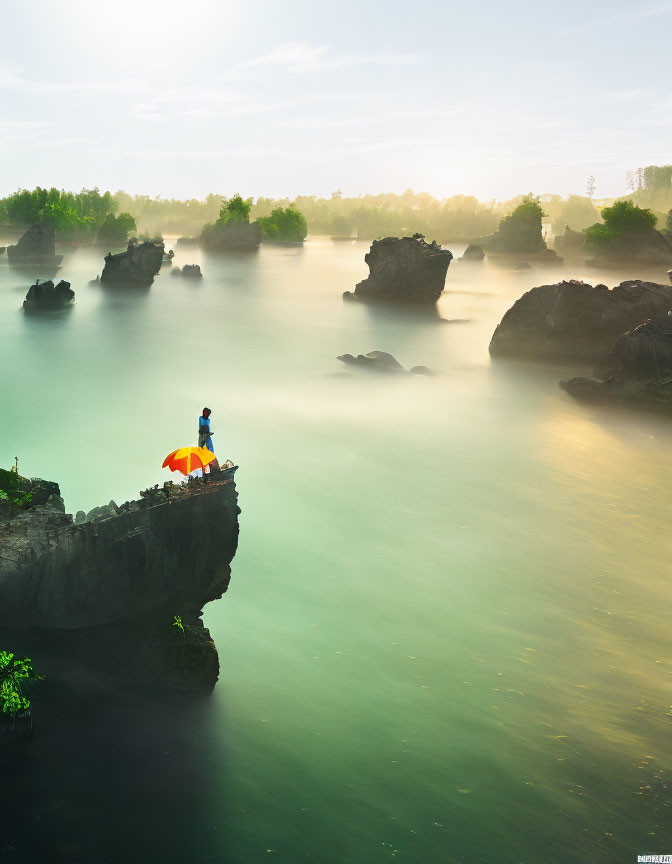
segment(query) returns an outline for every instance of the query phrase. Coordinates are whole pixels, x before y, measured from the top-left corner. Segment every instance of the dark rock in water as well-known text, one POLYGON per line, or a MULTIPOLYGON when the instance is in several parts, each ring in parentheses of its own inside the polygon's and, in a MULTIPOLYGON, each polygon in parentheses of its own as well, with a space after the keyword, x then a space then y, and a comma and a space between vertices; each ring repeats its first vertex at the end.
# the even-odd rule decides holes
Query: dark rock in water
POLYGON ((575 231, 566 225, 565 233, 556 237, 554 243, 555 250, 565 256, 583 256, 585 253, 584 247, 585 235, 585 231, 575 231))
POLYGON ((135 238, 129 240, 127 251, 113 255, 109 252, 105 259, 105 266, 101 278, 101 282, 123 284, 146 285, 152 284, 154 277, 160 270, 164 252, 164 242, 152 241, 144 242, 139 244, 135 238))
POLYGON ((672 378, 672 317, 667 317, 658 321, 650 320, 619 336, 605 356, 601 359, 595 369, 595 376, 604 379, 614 378, 627 381, 641 381, 658 382, 663 378, 672 378))
POLYGON ((51 489, 51 495, 41 506, 31 503, 6 511, 7 501, 0 502, 0 624, 69 630, 113 623, 167 608, 200 610, 205 603, 220 596, 229 587, 230 567, 238 543, 238 507, 233 468, 211 474, 206 484, 200 481, 145 490, 141 500, 96 509, 83 521, 65 513, 56 485, 40 486, 44 481, 25 481, 43 497, 51 489))
POLYGON ((534 260, 535 264, 543 266, 559 266, 564 263, 563 259, 558 255, 556 251, 547 248, 540 253, 534 260))
POLYGON ((202 273, 199 265, 196 264, 192 265, 186 264, 180 269, 179 267, 172 269, 172 275, 185 277, 186 278, 202 278, 202 273))
POLYGON ((604 381, 600 381, 584 377, 577 377, 560 381, 560 385, 564 390, 577 399, 586 401, 628 405, 666 411, 672 411, 672 380, 663 381, 659 383, 648 382, 625 381, 611 378, 604 381))
POLYGON ((69 306, 74 303, 75 293, 70 287, 70 283, 62 280, 56 285, 50 280, 43 282, 38 281, 30 287, 23 304, 25 309, 58 308, 69 306))
MULTIPOLYGON (((354 298, 414 303, 436 303, 444 288, 447 270, 453 256, 449 250, 442 249, 436 242, 427 243, 422 234, 415 234, 411 237, 398 238, 392 237, 374 241, 364 258, 370 269, 369 277, 356 285, 354 298)), ((354 294, 345 291, 344 297, 351 299, 354 294)))
POLYGON ((619 335, 648 319, 665 316, 672 307, 672 287, 638 280, 625 281, 611 290, 598 290, 583 282, 572 280, 554 284, 538 286, 525 294, 509 309, 496 329, 490 344, 490 353, 494 356, 513 356, 549 360, 565 359, 595 361, 600 359, 619 335))
POLYGON ((181 237, 176 240, 176 245, 198 245, 199 239, 195 237, 181 237))
POLYGON ((529 270, 531 269, 531 265, 527 262, 521 262, 520 264, 516 265, 514 269, 517 271, 529 270))
POLYGON ((459 261, 474 262, 482 261, 485 257, 485 252, 481 247, 475 244, 469 244, 459 261))
MULTIPOLYGON (((373 351, 363 355, 354 356, 350 354, 339 355, 337 359, 347 364, 378 372, 391 373, 405 373, 406 371, 402 365, 389 353, 380 351, 373 351)), ((415 366, 409 370, 412 374, 429 375, 434 374, 427 367, 421 366, 415 366)))
POLYGON ((200 237, 200 242, 203 247, 212 251, 242 251, 253 250, 259 247, 262 239, 262 227, 256 223, 230 221, 225 224, 213 224, 205 226, 200 237))
POLYGON ((386 352, 377 351, 373 351, 363 355, 354 356, 350 354, 339 355, 337 359, 349 365, 356 365, 365 368, 377 371, 390 372, 396 373, 405 371, 399 362, 390 354, 386 352))
POLYGON ((647 228, 632 232, 621 232, 616 239, 595 257, 590 259, 587 263, 594 266, 618 266, 636 264, 647 266, 672 264, 672 243, 654 228, 647 228))
POLYGON ((171 266, 175 254, 173 250, 164 251, 162 259, 162 266, 171 266))
POLYGON ((29 227, 19 240, 17 244, 7 247, 7 254, 10 263, 22 264, 55 265, 59 264, 64 256, 55 254, 55 228, 53 223, 37 223, 29 227))

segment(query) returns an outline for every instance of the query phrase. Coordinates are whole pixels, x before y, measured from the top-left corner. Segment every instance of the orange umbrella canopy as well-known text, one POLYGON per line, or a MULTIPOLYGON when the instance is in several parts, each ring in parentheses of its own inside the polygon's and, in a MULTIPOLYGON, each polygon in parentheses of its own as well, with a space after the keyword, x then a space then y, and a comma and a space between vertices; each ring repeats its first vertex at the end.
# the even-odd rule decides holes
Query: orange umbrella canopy
POLYGON ((173 471, 179 471, 186 476, 196 469, 203 468, 214 461, 216 455, 206 448, 194 447, 184 447, 170 453, 164 461, 162 467, 168 467, 173 471))

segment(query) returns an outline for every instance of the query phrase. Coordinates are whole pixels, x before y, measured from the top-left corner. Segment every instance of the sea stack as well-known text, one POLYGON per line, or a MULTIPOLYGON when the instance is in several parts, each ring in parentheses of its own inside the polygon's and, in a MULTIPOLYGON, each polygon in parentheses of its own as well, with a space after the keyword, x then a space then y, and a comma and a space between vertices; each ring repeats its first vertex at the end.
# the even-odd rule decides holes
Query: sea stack
POLYGON ((30 226, 15 245, 7 246, 7 253, 10 264, 25 265, 56 266, 62 261, 63 255, 55 255, 55 228, 52 222, 42 222, 30 226))
POLYGON ((29 289, 23 305, 26 310, 50 309, 68 307, 74 303, 75 293, 71 288, 69 282, 62 280, 55 285, 53 281, 49 280, 42 282, 38 280, 29 289))
POLYGON ((155 276, 159 273, 164 255, 164 245, 162 241, 150 241, 139 243, 136 238, 130 238, 126 252, 114 254, 110 253, 105 257, 105 265, 101 278, 101 282, 144 286, 151 285, 155 276))
POLYGON ((343 296, 347 299, 380 300, 414 304, 429 304, 437 302, 444 288, 447 270, 453 257, 452 253, 435 242, 427 243, 423 235, 416 232, 413 236, 400 238, 390 237, 374 241, 364 259, 370 270, 370 276, 357 284, 354 292, 345 292, 343 296))

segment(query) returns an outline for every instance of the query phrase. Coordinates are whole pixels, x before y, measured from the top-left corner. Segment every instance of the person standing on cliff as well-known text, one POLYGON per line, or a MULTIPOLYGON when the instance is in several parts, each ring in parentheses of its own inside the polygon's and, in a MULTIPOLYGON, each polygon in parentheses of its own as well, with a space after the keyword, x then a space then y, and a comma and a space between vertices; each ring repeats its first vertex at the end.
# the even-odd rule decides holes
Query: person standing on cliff
MULTIPOLYGON (((212 433, 210 427, 210 420, 211 410, 205 406, 199 419, 198 436, 198 446, 210 450, 214 455, 214 447, 212 441, 212 433)), ((219 470, 219 465, 216 458, 211 464, 215 470, 219 470)), ((210 469, 208 468, 208 474, 210 469)))

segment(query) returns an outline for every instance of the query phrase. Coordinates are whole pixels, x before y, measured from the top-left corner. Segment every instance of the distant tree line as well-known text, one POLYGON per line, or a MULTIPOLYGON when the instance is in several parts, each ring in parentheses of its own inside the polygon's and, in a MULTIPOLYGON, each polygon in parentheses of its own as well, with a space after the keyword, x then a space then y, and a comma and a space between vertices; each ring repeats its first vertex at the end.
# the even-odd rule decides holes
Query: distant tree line
MULTIPOLYGON (((314 235, 353 237, 369 240, 384 236, 422 233, 430 240, 441 242, 470 241, 496 232, 501 220, 523 202, 525 196, 521 195, 506 201, 480 201, 473 196, 459 195, 443 199, 409 189, 401 194, 391 193, 346 197, 336 190, 330 197, 300 196, 294 199, 261 197, 256 200, 212 194, 203 199, 182 200, 145 196, 132 196, 122 191, 101 193, 97 188, 76 193, 39 188, 20 191, 0 200, 0 224, 25 226, 47 219, 53 220, 60 238, 97 239, 119 243, 136 230, 151 237, 169 233, 199 237, 205 225, 218 223, 223 209, 236 198, 245 204, 247 221, 258 221, 267 239, 296 239, 305 230, 314 235)), ((577 231, 602 222, 599 210, 589 196, 570 195, 567 199, 557 195, 542 195, 540 199, 544 214, 542 230, 545 237, 563 234, 566 225, 577 231)), ((653 210, 660 229, 665 227, 667 213, 672 207, 672 166, 649 166, 631 173, 635 191, 620 197, 653 210)))
POLYGON ((32 190, 20 190, 0 200, 0 224, 24 227, 40 222, 52 222, 60 239, 74 239, 86 242, 98 239, 123 242, 136 225, 135 220, 127 213, 115 214, 120 206, 110 191, 102 193, 97 189, 82 189, 78 194, 54 188, 49 189, 37 187, 32 190))

